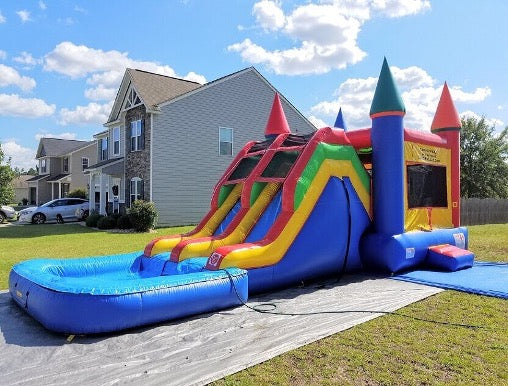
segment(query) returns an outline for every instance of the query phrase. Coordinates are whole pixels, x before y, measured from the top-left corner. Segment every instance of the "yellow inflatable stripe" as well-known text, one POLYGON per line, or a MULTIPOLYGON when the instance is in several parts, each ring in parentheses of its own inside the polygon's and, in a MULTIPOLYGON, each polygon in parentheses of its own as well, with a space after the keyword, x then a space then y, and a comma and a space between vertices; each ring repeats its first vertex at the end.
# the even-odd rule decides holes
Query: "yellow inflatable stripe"
POLYGON ((370 207, 370 196, 358 177, 354 168, 350 161, 344 160, 326 160, 321 165, 311 185, 307 191, 302 202, 276 240, 265 246, 251 246, 235 250, 225 256, 221 263, 220 268, 235 267, 247 269, 273 265, 280 261, 287 251, 293 242, 311 213, 326 185, 331 177, 349 177, 362 203, 368 212, 370 207))
POLYGON ((180 252, 179 261, 198 256, 207 256, 214 252, 217 248, 227 245, 239 243, 245 239, 256 222, 273 198, 279 189, 281 183, 268 183, 260 194, 257 199, 237 226, 230 234, 223 238, 219 239, 193 242, 189 244, 180 252))
POLYGON ((237 184, 230 193, 224 202, 215 212, 204 226, 197 233, 190 236, 163 238, 157 241, 152 248, 151 256, 165 252, 170 252, 180 241, 213 235, 214 232, 238 200, 242 192, 243 184, 237 184))

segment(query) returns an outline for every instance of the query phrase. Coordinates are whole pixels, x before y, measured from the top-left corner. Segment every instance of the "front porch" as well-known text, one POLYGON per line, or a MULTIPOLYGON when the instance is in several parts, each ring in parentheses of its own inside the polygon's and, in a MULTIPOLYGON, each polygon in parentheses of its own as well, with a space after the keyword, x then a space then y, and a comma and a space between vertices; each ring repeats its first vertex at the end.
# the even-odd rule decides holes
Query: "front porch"
POLYGON ((124 165, 124 159, 122 157, 109 160, 102 161, 87 168, 86 171, 89 175, 89 208, 90 212, 94 211, 102 215, 117 213, 123 213, 125 209, 125 188, 124 165))

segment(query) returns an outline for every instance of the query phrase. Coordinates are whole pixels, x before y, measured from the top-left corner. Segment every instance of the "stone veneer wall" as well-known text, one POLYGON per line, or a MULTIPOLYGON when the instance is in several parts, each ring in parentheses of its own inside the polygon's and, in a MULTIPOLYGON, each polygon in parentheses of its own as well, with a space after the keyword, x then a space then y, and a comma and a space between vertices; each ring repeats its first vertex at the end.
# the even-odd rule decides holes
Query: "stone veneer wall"
POLYGON ((144 183, 144 200, 148 201, 150 198, 150 134, 151 130, 150 115, 146 113, 145 105, 141 105, 127 111, 125 117, 125 128, 126 132, 125 143, 125 202, 126 206, 130 206, 130 182, 132 178, 137 177, 141 178, 144 183), (140 119, 143 119, 144 146, 143 150, 132 152, 130 148, 131 144, 131 133, 130 122, 140 119))

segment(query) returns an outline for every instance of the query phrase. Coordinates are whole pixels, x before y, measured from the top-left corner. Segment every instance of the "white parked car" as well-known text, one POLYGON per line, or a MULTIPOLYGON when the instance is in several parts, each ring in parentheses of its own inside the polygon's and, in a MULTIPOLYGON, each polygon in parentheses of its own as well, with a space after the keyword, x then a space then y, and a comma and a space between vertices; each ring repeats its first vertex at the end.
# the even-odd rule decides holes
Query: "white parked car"
POLYGON ((88 201, 80 198, 63 198, 61 199, 56 199, 48 202, 38 207, 27 208, 20 211, 18 219, 21 222, 27 222, 37 224, 42 224, 48 221, 56 220, 57 222, 61 223, 67 220, 77 220, 76 211, 80 209, 87 210, 89 205, 88 201))
POLYGON ((9 206, 3 205, 1 205, 0 208, 0 223, 4 222, 6 218, 7 219, 13 219, 16 217, 16 213, 15 209, 9 206))

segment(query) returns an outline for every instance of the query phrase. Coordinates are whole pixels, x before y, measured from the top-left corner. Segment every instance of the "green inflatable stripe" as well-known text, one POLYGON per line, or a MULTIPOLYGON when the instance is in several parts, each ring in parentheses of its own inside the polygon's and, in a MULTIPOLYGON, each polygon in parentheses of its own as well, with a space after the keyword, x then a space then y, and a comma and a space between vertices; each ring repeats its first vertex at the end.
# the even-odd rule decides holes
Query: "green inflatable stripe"
POLYGON ((236 185, 234 184, 230 184, 232 185, 223 185, 220 189, 218 201, 218 207, 220 207, 224 202, 227 198, 233 189, 236 185))
POLYGON ((266 182, 255 182, 252 187, 250 199, 250 206, 252 206, 255 202, 259 196, 260 194, 267 184, 266 182))
POLYGON ((300 205, 308 189, 315 177, 321 165, 326 159, 337 160, 349 160, 357 173, 361 182, 364 186, 366 190, 370 193, 370 177, 358 157, 355 150, 352 146, 336 145, 320 143, 309 160, 298 181, 295 189, 294 202, 294 210, 296 210, 300 205))

